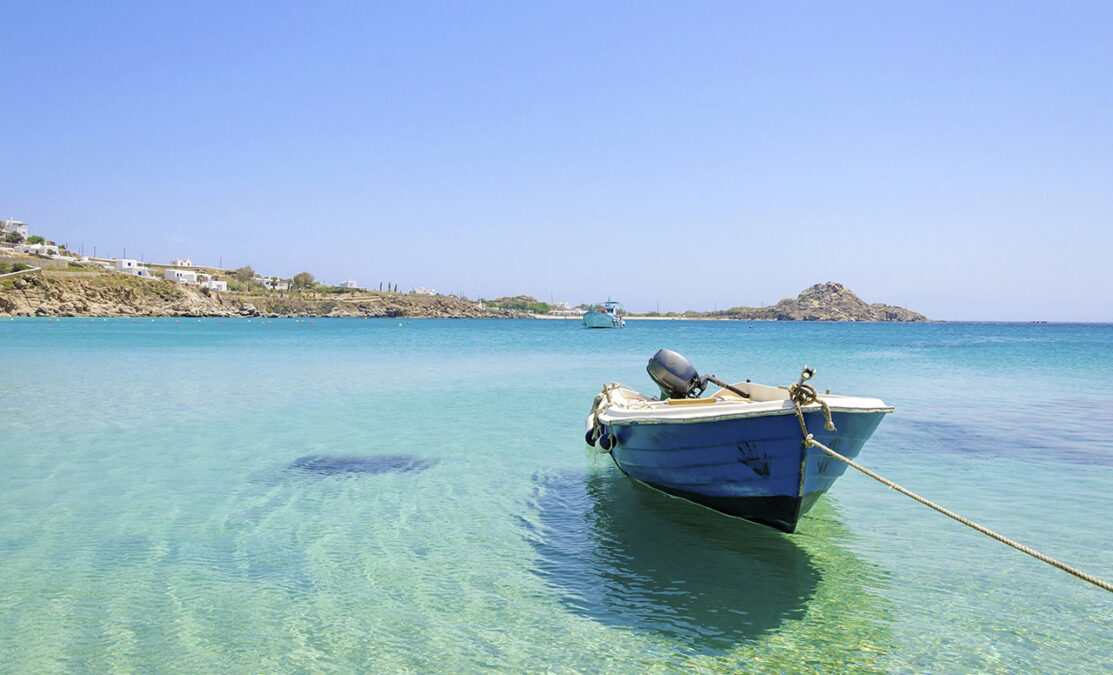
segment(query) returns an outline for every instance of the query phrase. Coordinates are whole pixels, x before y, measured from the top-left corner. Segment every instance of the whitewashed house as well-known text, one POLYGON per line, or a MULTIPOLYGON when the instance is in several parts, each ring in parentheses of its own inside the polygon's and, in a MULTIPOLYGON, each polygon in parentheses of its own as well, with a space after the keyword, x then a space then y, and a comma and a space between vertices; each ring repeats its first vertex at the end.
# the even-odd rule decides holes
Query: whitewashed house
POLYGON ((176 259, 171 261, 170 265, 177 267, 191 267, 193 262, 188 258, 183 259, 176 259))
POLYGON ((0 233, 5 234, 14 232, 18 233, 25 238, 28 236, 28 228, 24 223, 10 219, 0 221, 0 233))
POLYGON ((410 290, 410 294, 425 295, 433 296, 437 294, 435 289, 423 287, 415 288, 410 290))
POLYGON ((116 259, 115 264, 115 271, 123 273, 143 277, 151 277, 149 268, 139 265, 139 263, 133 259, 116 259))
POLYGON ((198 274, 194 271, 168 268, 164 270, 164 280, 187 284, 198 284, 198 274))
POLYGON ((216 291, 227 291, 227 281, 208 279, 200 284, 201 286, 216 291))
POLYGON ((256 277, 253 281, 262 285, 269 290, 290 290, 290 283, 276 278, 268 278, 256 277))
POLYGON ((358 288, 356 280, 349 280, 342 281, 340 285, 343 287, 354 289, 358 288))
POLYGON ((53 256, 58 254, 58 247, 53 244, 44 243, 33 244, 20 244, 14 247, 15 251, 29 254, 45 256, 53 256))
POLYGON ((567 302, 558 301, 550 303, 550 308, 549 315, 563 317, 578 317, 583 314, 582 310, 575 309, 567 302))

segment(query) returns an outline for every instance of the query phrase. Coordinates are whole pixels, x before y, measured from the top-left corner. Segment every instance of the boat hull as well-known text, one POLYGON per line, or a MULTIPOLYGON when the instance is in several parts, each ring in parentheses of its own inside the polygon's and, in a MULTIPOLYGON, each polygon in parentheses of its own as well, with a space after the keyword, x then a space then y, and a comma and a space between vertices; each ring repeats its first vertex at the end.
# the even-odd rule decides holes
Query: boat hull
MULTIPOLYGON (((781 412, 769 415, 703 420, 611 423, 609 430, 618 442, 610 452, 619 468, 628 476, 668 494, 695 502, 721 512, 793 533, 798 520, 848 467, 817 448, 804 449, 799 422, 794 414, 781 412)), ((824 418, 820 412, 805 413, 805 422, 816 440, 847 457, 854 458, 888 411, 833 412, 836 431, 824 430, 824 418)))
POLYGON ((623 325, 623 321, 618 315, 607 312, 590 311, 583 314, 583 326, 589 328, 621 328, 623 325))

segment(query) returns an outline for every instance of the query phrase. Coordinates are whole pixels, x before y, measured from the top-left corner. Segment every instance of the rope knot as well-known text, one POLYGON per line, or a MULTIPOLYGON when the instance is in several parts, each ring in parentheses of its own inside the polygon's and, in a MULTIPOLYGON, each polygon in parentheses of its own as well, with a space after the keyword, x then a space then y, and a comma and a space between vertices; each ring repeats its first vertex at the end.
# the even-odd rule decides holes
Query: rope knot
POLYGON ((788 385, 789 399, 794 405, 801 423, 801 427, 805 429, 802 414, 802 407, 816 403, 820 404, 825 420, 824 430, 831 431, 836 430, 828 404, 824 400, 820 399, 816 389, 812 386, 801 381, 788 385))

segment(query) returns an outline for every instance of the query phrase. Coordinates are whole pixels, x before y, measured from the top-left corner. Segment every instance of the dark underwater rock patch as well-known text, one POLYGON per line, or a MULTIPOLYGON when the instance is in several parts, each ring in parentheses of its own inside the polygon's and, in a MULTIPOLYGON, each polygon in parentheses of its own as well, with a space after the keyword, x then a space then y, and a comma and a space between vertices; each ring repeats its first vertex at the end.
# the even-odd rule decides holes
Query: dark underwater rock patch
POLYGON ((334 456, 308 455, 294 460, 290 465, 289 469, 324 476, 350 474, 376 475, 390 473, 403 473, 420 472, 432 466, 437 462, 411 455, 334 456))

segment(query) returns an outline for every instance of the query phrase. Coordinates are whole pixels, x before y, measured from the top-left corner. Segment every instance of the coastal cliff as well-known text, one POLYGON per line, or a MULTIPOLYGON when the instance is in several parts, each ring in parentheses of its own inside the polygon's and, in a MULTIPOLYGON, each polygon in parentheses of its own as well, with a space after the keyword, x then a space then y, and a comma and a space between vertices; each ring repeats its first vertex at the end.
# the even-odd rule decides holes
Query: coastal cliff
POLYGON ((109 317, 145 316, 232 317, 236 316, 351 317, 377 317, 512 318, 522 316, 519 312, 480 308, 475 303, 449 296, 429 296, 374 292, 347 294, 333 298, 309 294, 258 293, 254 294, 220 292, 161 280, 111 273, 81 272, 73 273, 45 270, 7 278, 0 279, 0 315, 19 316, 86 316, 109 317))
POLYGON ((24 274, 14 278, 4 279, 0 286, 0 314, 19 316, 233 316, 238 313, 234 305, 226 304, 217 294, 162 281, 115 274, 81 273, 64 275, 46 272, 24 274))
POLYGON ((725 318, 741 320, 796 321, 867 321, 890 322, 918 322, 929 321, 924 315, 907 309, 881 303, 868 304, 852 291, 835 282, 816 284, 804 290, 794 299, 784 298, 774 305, 761 308, 738 306, 717 314, 725 318))

